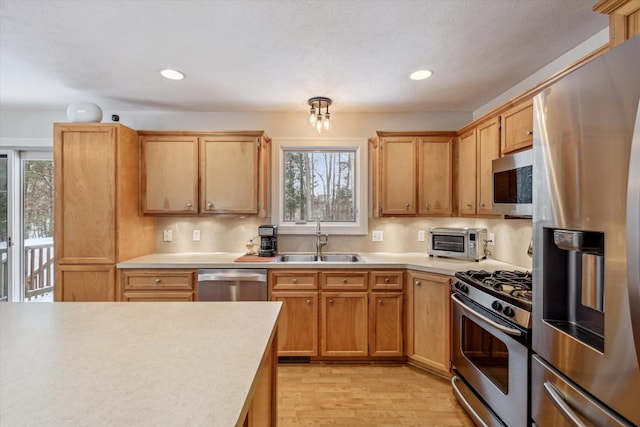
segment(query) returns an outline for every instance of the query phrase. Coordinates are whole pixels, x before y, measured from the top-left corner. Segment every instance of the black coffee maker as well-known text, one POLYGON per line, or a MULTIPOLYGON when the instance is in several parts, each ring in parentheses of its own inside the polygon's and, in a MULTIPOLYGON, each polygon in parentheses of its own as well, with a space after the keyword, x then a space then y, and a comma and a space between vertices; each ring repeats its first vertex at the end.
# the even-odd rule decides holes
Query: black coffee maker
POLYGON ((274 257, 277 253, 277 225, 262 225, 258 227, 258 232, 261 239, 260 244, 259 257, 274 257))

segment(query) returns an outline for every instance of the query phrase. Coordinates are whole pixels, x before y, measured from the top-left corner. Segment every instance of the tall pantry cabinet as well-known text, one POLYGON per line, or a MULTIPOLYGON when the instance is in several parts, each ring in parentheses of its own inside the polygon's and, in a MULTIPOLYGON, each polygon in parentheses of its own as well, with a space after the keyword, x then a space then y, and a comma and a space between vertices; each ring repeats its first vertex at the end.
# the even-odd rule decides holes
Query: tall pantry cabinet
POLYGON ((116 265, 120 261, 153 252, 155 244, 155 219, 138 215, 139 205, 138 195, 139 163, 138 137, 137 132, 120 124, 91 123, 66 124, 57 122, 54 126, 54 169, 55 173, 54 230, 55 264, 56 276, 54 288, 54 301, 115 301, 116 265))

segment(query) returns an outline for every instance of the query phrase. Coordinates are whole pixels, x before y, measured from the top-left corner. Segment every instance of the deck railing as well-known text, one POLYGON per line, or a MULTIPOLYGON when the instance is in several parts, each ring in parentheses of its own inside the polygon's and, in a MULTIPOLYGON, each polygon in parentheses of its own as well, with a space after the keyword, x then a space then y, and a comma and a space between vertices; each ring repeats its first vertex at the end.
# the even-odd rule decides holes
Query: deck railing
MULTIPOLYGON (((52 239, 40 239, 35 242, 25 241, 24 267, 25 269, 25 301, 42 295, 53 292, 54 276, 54 252, 52 239)), ((8 301, 8 255, 6 245, 0 245, 0 301, 8 301)))

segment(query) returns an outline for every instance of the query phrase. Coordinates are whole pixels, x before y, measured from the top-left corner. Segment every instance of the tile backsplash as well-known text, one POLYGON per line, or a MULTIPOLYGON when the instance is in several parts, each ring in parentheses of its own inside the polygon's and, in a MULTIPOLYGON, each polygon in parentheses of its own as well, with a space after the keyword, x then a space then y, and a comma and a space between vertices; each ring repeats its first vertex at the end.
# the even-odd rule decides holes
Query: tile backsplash
MULTIPOLYGON (((529 269, 531 268, 531 259, 526 253, 532 234, 532 224, 530 219, 510 219, 506 220, 488 219, 445 218, 369 218, 369 234, 365 236, 330 235, 328 244, 323 250, 327 252, 423 252, 427 255, 427 242, 418 242, 418 231, 426 230, 430 227, 482 227, 495 235, 495 244, 489 247, 491 258, 511 263, 529 269), (371 242, 371 230, 383 230, 384 241, 380 242, 371 242)), ((269 223, 269 218, 208 217, 196 218, 157 218, 156 251, 161 253, 180 252, 244 252, 246 241, 257 236, 258 225, 269 223), (172 230, 172 242, 163 242, 163 230, 172 230), (200 230, 200 241, 193 241, 193 230, 200 230)), ((315 235, 280 235, 278 242, 279 252, 315 252, 315 235)))

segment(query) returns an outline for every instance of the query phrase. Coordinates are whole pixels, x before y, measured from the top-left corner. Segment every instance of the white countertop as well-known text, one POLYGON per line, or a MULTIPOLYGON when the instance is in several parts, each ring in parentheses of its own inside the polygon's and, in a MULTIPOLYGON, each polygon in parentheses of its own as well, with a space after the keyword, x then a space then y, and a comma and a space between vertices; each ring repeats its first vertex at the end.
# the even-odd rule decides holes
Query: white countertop
POLYGON ((155 253, 119 263, 116 267, 125 269, 140 268, 272 268, 322 268, 385 269, 402 269, 406 268, 448 275, 453 275, 456 271, 477 270, 483 269, 491 272, 502 269, 512 270, 516 269, 526 271, 527 268, 491 259, 476 262, 472 261, 444 258, 430 257, 424 253, 357 253, 364 259, 365 263, 331 263, 327 262, 297 263, 253 262, 233 262, 243 253, 201 252, 191 253, 155 253))
POLYGON ((247 411, 255 377, 276 325, 282 303, 264 302, 220 303, 181 303, 146 302, 142 303, 0 303, 0 426, 153 426, 202 425, 228 427, 236 425, 247 411))

